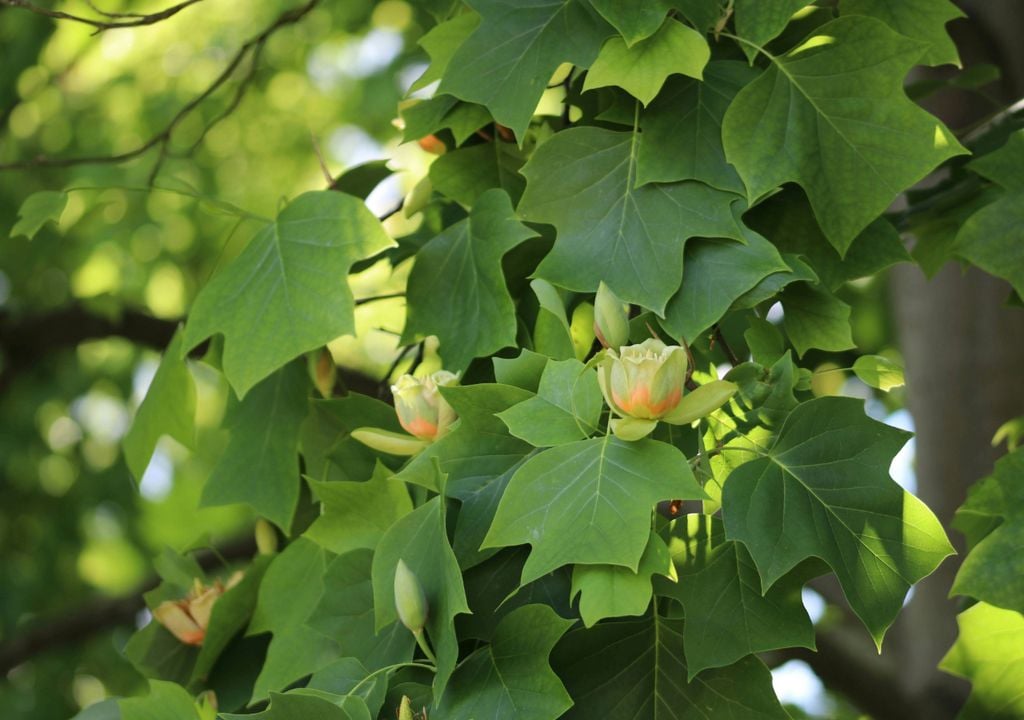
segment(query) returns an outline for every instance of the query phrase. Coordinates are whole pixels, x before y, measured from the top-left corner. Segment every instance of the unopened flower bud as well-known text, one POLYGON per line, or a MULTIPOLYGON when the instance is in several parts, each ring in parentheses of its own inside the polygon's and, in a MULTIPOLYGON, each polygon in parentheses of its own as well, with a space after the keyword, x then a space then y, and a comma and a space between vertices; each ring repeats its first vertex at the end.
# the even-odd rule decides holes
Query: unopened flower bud
POLYGON ((276 553, 278 546, 278 539, 276 531, 273 527, 267 520, 261 518, 256 521, 254 534, 258 551, 261 555, 272 555, 276 553))
POLYGON ((398 712, 398 720, 415 720, 415 716, 412 709, 410 697, 403 695, 401 701, 398 712))
POLYGON ((570 335, 574 349, 575 357, 582 362, 590 352, 595 338, 594 306, 587 302, 583 302, 575 307, 570 324, 570 335))
POLYGON ((599 377, 604 395, 610 407, 622 417, 649 420, 657 420, 672 412, 681 401, 686 377, 687 359, 686 351, 680 346, 668 346, 656 339, 649 339, 640 344, 622 347, 619 352, 609 350, 600 368, 599 377))
POLYGON ((321 396, 325 398, 331 397, 336 378, 337 370, 332 356, 328 349, 325 347, 307 355, 308 367, 309 374, 321 396))
POLYGON ((427 621, 428 607, 427 600, 423 589, 418 579, 411 569, 405 564, 403 560, 399 559, 397 564, 394 583, 395 603, 398 616, 403 625, 415 634, 421 633, 427 621))
POLYGON ((423 450, 429 443, 423 440, 418 439, 404 433, 398 433, 371 427, 361 427, 352 431, 350 435, 353 439, 374 450, 397 456, 412 456, 423 450))
POLYGON ((596 295, 594 311, 594 333, 603 346, 607 348, 618 348, 626 344, 629 339, 629 306, 616 296, 607 285, 601 282, 596 295))
POLYGON ((422 380, 407 374, 402 376, 392 388, 398 418, 403 428, 416 438, 431 442, 443 436, 457 417, 454 411, 437 388, 457 385, 458 381, 457 375, 440 369, 422 380))

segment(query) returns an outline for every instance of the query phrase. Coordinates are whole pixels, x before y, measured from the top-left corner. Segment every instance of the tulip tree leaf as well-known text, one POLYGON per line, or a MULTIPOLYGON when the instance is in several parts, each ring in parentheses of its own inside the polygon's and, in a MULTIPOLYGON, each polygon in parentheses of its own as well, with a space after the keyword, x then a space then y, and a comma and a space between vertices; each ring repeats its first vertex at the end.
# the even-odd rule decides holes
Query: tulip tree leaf
POLYGON ((374 554, 372 566, 373 601, 377 632, 398 620, 395 604, 394 581, 398 560, 403 560, 417 577, 423 587, 429 610, 425 631, 437 657, 437 668, 433 684, 434 698, 440 698, 455 668, 459 650, 454 625, 455 616, 469 611, 460 570, 446 534, 444 497, 435 497, 397 521, 381 540, 374 554))
POLYGON ((533 545, 520 580, 523 585, 559 567, 572 563, 618 565, 636 571, 649 538, 650 517, 655 504, 661 500, 704 497, 681 451, 670 445, 648 439, 629 443, 608 435, 551 448, 527 460, 512 478, 502 498, 483 546, 498 547, 526 544, 533 545))
POLYGON ((347 658, 355 658, 371 671, 396 663, 409 661, 413 657, 414 637, 401 623, 395 622, 376 633, 374 623, 374 602, 371 571, 373 552, 368 549, 357 549, 338 556, 327 565, 323 581, 325 590, 307 621, 308 626, 338 643, 341 655, 347 658))
POLYGON ((769 275, 790 270, 773 244, 759 235, 751 234, 746 245, 728 241, 714 240, 695 240, 686 245, 683 280, 680 289, 669 301, 665 314, 664 327, 675 337, 691 341, 723 317, 735 301, 769 275))
MULTIPOLYGON (((501 205, 488 190, 493 188, 502 189, 514 200, 518 200, 523 191, 524 179, 517 173, 523 164, 522 154, 514 144, 498 141, 493 141, 458 149, 444 154, 432 163, 429 176, 435 190, 467 207, 473 207, 474 211, 483 204, 484 214, 477 220, 481 223, 490 216, 493 225, 497 225, 503 209, 501 205), (484 199, 484 193, 492 197, 484 199)), ((437 238, 451 236, 451 226, 437 238)), ((418 261, 424 256, 421 250, 416 256, 418 261)), ((505 235, 512 232, 510 228, 506 228, 505 235)))
POLYGON ((30 240, 49 222, 58 223, 67 204, 68 196, 66 192, 50 191, 41 191, 28 196, 23 202, 19 210, 19 219, 11 229, 9 236, 14 239, 20 235, 30 240))
POLYGON ((149 680, 149 694, 141 697, 121 699, 118 703, 121 720, 199 720, 199 715, 190 693, 178 684, 159 680, 149 680))
POLYGON ((320 481, 362 481, 370 478, 375 471, 377 458, 374 452, 351 436, 352 430, 367 426, 394 432, 402 431, 393 406, 356 392, 339 398, 313 400, 300 432, 300 448, 307 478, 320 481))
POLYGON ((513 386, 497 384, 478 384, 472 386, 445 388, 441 391, 463 422, 416 456, 396 475, 398 479, 420 485, 437 492, 435 461, 439 463, 441 472, 447 476, 447 488, 450 493, 457 493, 463 484, 475 485, 481 478, 498 476, 520 461, 531 449, 527 443, 510 435, 506 426, 495 415, 532 396, 529 392, 513 386))
POLYGON ((679 534, 681 527, 688 537, 687 550, 674 556, 679 576, 678 582, 657 581, 657 594, 676 598, 682 603, 687 621, 684 631, 684 646, 689 680, 707 668, 728 666, 748 655, 788 647, 815 648, 814 628, 802 603, 801 588, 806 578, 799 576, 800 570, 788 574, 762 595, 757 569, 742 543, 724 541, 720 520, 704 515, 689 515, 686 523, 678 522, 674 534, 679 534))
POLYGON ((876 355, 859 356, 854 364, 852 369, 860 380, 870 386, 887 392, 894 388, 905 385, 904 372, 902 366, 887 357, 876 355))
POLYGON ((372 478, 365 482, 332 481, 328 482, 309 480, 309 485, 315 496, 322 504, 322 513, 306 531, 304 536, 316 542, 331 552, 339 555, 358 548, 374 548, 382 535, 393 523, 414 508, 405 485, 393 479, 393 473, 380 464, 372 478))
MULTIPOLYGON (((461 144, 479 129, 490 122, 490 116, 486 109, 478 105, 462 102, 453 96, 445 95, 436 95, 430 99, 414 102, 399 109, 400 115, 405 126, 403 130, 403 141, 410 141, 425 137, 444 129, 450 129, 457 145, 461 144)), ((456 175, 460 171, 468 173, 478 169, 469 165, 467 157, 461 156, 458 161, 450 163, 456 166, 446 179, 448 186, 469 189, 469 180, 460 182, 456 175)), ((445 194, 462 202, 462 198, 447 190, 445 194)), ((431 167, 432 172, 438 160, 431 167)), ((451 153, 447 153, 441 157, 446 157, 451 153)), ((483 150, 488 148, 473 147, 483 150)))
POLYGON ((430 64, 423 74, 410 86, 410 91, 419 90, 436 81, 441 80, 453 56, 458 48, 480 24, 480 16, 472 12, 466 12, 457 15, 433 27, 419 39, 418 43, 430 57, 430 64))
POLYGON ((676 21, 669 18, 655 34, 630 46, 620 37, 612 37, 605 43, 586 76, 583 91, 601 87, 618 86, 625 90, 646 106, 656 97, 669 75, 680 74, 699 79, 703 77, 703 70, 710 57, 710 49, 702 34, 676 21))
POLYGON ((787 418, 766 455, 734 469, 724 487, 722 504, 727 538, 744 543, 759 571, 762 590, 766 590, 803 560, 813 556, 821 557, 834 570, 853 609, 865 624, 878 644, 900 609, 909 586, 931 573, 952 549, 938 520, 922 502, 898 486, 887 474, 892 459, 910 435, 864 416, 862 401, 846 398, 822 397, 799 405, 787 418))
POLYGON ((508 427, 511 433, 536 447, 544 447, 572 442, 586 438, 595 433, 604 404, 598 383, 596 370, 586 368, 578 361, 573 359, 563 361, 549 360, 542 375, 537 395, 502 412, 498 416, 508 427))
POLYGON ((335 698, 340 701, 342 697, 309 689, 302 688, 285 693, 270 693, 270 705, 261 712, 253 714, 233 714, 225 713, 220 716, 228 720, 294 720, 298 718, 305 720, 366 720, 371 717, 363 699, 353 696, 346 698, 344 708, 334 702, 335 698))
POLYGON ((924 65, 952 64, 959 67, 961 63, 956 46, 946 29, 946 23, 966 15, 949 0, 902 0, 896 3, 885 0, 840 0, 840 12, 844 15, 865 15, 877 18, 897 32, 927 44, 928 49, 920 61, 924 65))
POLYGON ((339 657, 339 649, 335 642, 304 624, 316 607, 323 593, 326 567, 326 555, 323 549, 309 540, 299 538, 284 549, 274 560, 267 570, 260 587, 256 606, 247 634, 252 635, 268 632, 273 634, 263 666, 252 692, 252 701, 265 700, 270 692, 282 690, 299 678, 317 671, 339 657))
MULTIPOLYGON (((808 0, 735 0, 735 22, 737 34, 755 45, 763 46, 782 32, 796 11, 809 4, 808 0)), ((758 51, 752 45, 740 45, 749 59, 753 60, 758 51)))
POLYGON ((429 242, 417 253, 414 267, 409 277, 407 290, 408 316, 402 342, 407 343, 426 335, 437 335, 440 341, 440 353, 448 370, 462 371, 474 357, 488 355, 506 346, 515 344, 516 326, 515 308, 505 283, 501 265, 502 255, 535 234, 517 220, 508 196, 502 190, 490 190, 479 197, 469 217, 451 226, 429 242))
POLYGON ((469 4, 482 18, 479 26, 455 52, 447 66, 438 91, 486 106, 498 122, 511 128, 521 143, 531 118, 552 75, 561 63, 567 62, 580 67, 589 67, 596 58, 605 38, 612 34, 612 29, 585 0, 470 0, 469 4))
POLYGON ((1024 191, 1024 129, 1012 133, 1001 147, 976 159, 969 163, 968 167, 976 173, 1009 191, 1016 192, 1024 191))
POLYGON ((621 2, 621 0, 590 0, 591 5, 610 23, 619 31, 628 46, 632 46, 638 42, 656 33, 664 25, 665 16, 672 6, 670 0, 643 0, 639 2, 621 2))
POLYGON ((168 435, 186 447, 193 447, 195 440, 196 391, 194 382, 185 361, 181 356, 182 348, 182 333, 180 327, 166 350, 146 393, 145 397, 137 410, 130 429, 124 437, 123 442, 126 463, 137 481, 141 480, 161 436, 168 435))
POLYGON ((285 207, 274 221, 261 230, 235 260, 212 278, 197 296, 186 325, 183 349, 187 351, 217 332, 224 335, 223 371, 240 398, 255 385, 297 355, 318 348, 340 336, 354 333, 354 301, 345 277, 353 264, 395 244, 360 199, 339 192, 323 191, 302 194, 285 207))
POLYGON ((1018 612, 999 608, 979 602, 958 616, 960 634, 955 644, 939 665, 940 669, 968 680, 972 683, 971 695, 957 717, 963 720, 1008 720, 1024 716, 1024 695, 1020 692, 1024 684, 1024 617, 1018 612))
POLYGON ((785 289, 781 298, 785 313, 783 322, 788 335, 799 355, 803 356, 809 349, 816 348, 831 351, 840 351, 855 347, 852 337, 850 323, 850 306, 824 290, 806 283, 793 283, 785 289))
POLYGON ((650 605, 652 594, 652 577, 657 574, 668 576, 672 573, 672 562, 668 548, 660 536, 652 532, 636 572, 624 567, 607 565, 576 565, 573 570, 571 596, 579 596, 579 610, 586 627, 591 627, 600 620, 611 617, 634 616, 642 615, 650 605))
POLYGON ((636 184, 698 180, 721 190, 745 194, 745 188, 734 167, 726 161, 721 132, 722 121, 728 106, 738 91, 759 73, 738 61, 714 61, 705 66, 703 81, 682 77, 670 78, 657 98, 641 114, 636 184))
POLYGON ((954 246, 955 253, 988 273, 1007 280, 1019 294, 1024 294, 1024 218, 1024 192, 1008 193, 970 216, 957 233, 954 246))
POLYGON ((561 132, 537 148, 523 169, 528 185, 518 210, 526 221, 554 224, 558 234, 554 247, 541 263, 536 274, 557 285, 580 292, 595 292, 602 279, 623 301, 639 304, 660 314, 682 280, 684 241, 693 236, 733 238, 742 241, 746 238, 745 230, 733 214, 733 202, 740 202, 738 196, 695 182, 635 187, 638 133, 618 132, 592 127, 580 127, 561 132), (579 257, 601 257, 601 263, 580 264, 579 257))
POLYGON ((449 720, 475 720, 479 718, 529 718, 539 720, 555 720, 573 704, 561 681, 547 663, 552 648, 574 622, 560 617, 547 605, 533 604, 517 608, 501 619, 488 645, 480 648, 463 661, 453 675, 448 688, 436 711, 437 716, 449 720))
POLYGON ((201 506, 214 506, 235 503, 246 503, 284 530, 288 531, 300 494, 298 450, 300 428, 308 410, 308 379, 303 362, 292 362, 258 384, 230 413, 226 425, 231 430, 231 438, 226 449, 204 485, 201 506))
POLYGON ((770 672, 759 659, 748 657, 729 667, 705 671, 688 683, 683 650, 683 621, 664 619, 656 613, 645 619, 597 625, 593 628, 570 631, 556 648, 552 658, 552 665, 565 684, 575 705, 563 716, 566 720, 589 720, 593 718, 612 720, 634 720, 641 717, 656 720, 686 720, 697 717, 719 720, 787 720, 789 716, 779 703, 772 688, 770 672))
POLYGON ((944 160, 965 151, 944 125, 912 102, 904 94, 901 80, 927 49, 920 43, 895 32, 876 19, 853 15, 828 22, 797 47, 782 56, 769 56, 771 67, 738 93, 722 121, 726 158, 737 168, 752 200, 789 181, 799 183, 807 193, 818 221, 830 243, 843 255, 857 234, 888 207, 904 188, 914 184, 944 160))
POLYGON ((1020 549, 1024 542, 1024 450, 1018 450, 1001 458, 996 464, 993 474, 972 488, 969 499, 957 513, 955 526, 967 535, 973 546, 961 565, 953 585, 952 593, 969 596, 998 607, 1024 612, 1024 561, 1020 549), (971 531, 973 527, 991 528, 996 522, 996 527, 981 538, 971 531), (975 525, 964 527, 969 518, 974 520, 975 525))

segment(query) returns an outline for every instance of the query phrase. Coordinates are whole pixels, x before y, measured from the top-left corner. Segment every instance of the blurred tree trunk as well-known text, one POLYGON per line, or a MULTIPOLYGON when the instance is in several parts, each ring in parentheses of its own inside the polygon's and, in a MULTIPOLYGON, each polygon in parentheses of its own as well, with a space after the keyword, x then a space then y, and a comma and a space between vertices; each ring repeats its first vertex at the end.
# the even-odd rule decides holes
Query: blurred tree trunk
MULTIPOLYGON (((1005 421, 1024 413, 1024 311, 1005 305, 1010 286, 973 268, 965 273, 957 263, 950 263, 929 281, 918 266, 900 266, 891 277, 895 315, 908 378, 908 404, 916 425, 918 495, 932 508, 947 528, 972 483, 988 474, 1002 450, 991 447, 992 434, 1005 421)), ((938 720, 954 717, 967 691, 967 684, 938 672, 936 665, 955 640, 957 602, 947 598, 960 557, 946 561, 937 573, 919 585, 907 609, 896 624, 886 654, 891 653, 907 691, 921 700, 921 717, 938 720)), ((989 61, 1003 69, 1000 97, 1007 105, 1024 95, 1024 47, 1019 38, 1024 29, 1024 4, 1013 0, 970 0, 959 3, 971 18, 950 25, 966 65, 989 61)), ((992 111, 977 99, 950 93, 928 107, 954 128, 963 127, 992 111)), ((963 541, 953 530, 950 535, 962 558, 963 541)))

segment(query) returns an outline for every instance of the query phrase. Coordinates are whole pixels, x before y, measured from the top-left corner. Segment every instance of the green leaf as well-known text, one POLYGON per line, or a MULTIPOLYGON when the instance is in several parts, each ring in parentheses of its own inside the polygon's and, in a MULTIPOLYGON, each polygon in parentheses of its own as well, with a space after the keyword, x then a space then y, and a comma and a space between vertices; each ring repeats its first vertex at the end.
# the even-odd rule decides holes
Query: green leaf
POLYGON ((780 359, 786 352, 785 340, 776 326, 769 322, 760 318, 754 317, 749 319, 750 328, 744 333, 744 337, 753 358, 756 362, 764 366, 770 366, 780 359))
POLYGON ((957 233, 953 251, 962 258, 993 275, 1007 280, 1019 294, 1024 292, 1024 216, 1024 193, 1008 193, 970 216, 957 233))
MULTIPOLYGON (((149 624, 131 636, 123 650, 125 656, 144 677, 170 681, 183 685, 189 682, 200 648, 183 644, 160 624, 153 619, 149 624)), ((147 603, 152 606, 147 596, 147 603)))
POLYGON ((393 407, 373 398, 357 393, 351 393, 345 397, 330 399, 317 399, 310 402, 310 411, 300 430, 300 447, 307 477, 321 481, 363 481, 371 477, 378 461, 374 452, 351 436, 352 430, 367 426, 394 432, 402 431, 393 407))
POLYGON ((236 714, 224 713, 219 716, 227 720, 310 720, 362 720, 370 718, 369 712, 364 703, 360 711, 352 711, 362 700, 354 697, 347 699, 345 708, 341 707, 330 700, 330 694, 306 689, 300 689, 285 693, 270 693, 270 706, 262 712, 251 714, 236 714))
POLYGON ((958 571, 951 593, 969 596, 998 607, 1024 612, 1024 562, 1020 550, 1024 541, 1024 448, 1004 456, 996 464, 993 474, 972 487, 968 500, 956 515, 954 526, 966 535, 972 547, 958 571))
POLYGON ((513 129, 521 145, 530 121, 550 78, 561 63, 567 62, 580 67, 589 67, 596 58, 603 42, 612 32, 611 27, 584 0, 471 0, 469 4, 482 16, 481 24, 458 49, 448 63, 438 91, 486 106, 497 121, 513 129))
POLYGON ((365 200, 378 185, 395 173, 387 165, 387 160, 374 160, 357 165, 347 170, 335 179, 331 186, 332 190, 354 196, 365 200))
POLYGON ((382 465, 378 465, 371 480, 363 482, 348 482, 344 481, 324 482, 308 480, 311 489, 316 498, 322 503, 322 513, 306 531, 304 535, 333 553, 340 554, 359 548, 372 549, 391 525, 414 508, 405 485, 393 479, 393 473, 382 465))
POLYGON ((668 576, 672 574, 672 562, 668 548, 657 533, 652 532, 636 572, 624 567, 605 565, 577 565, 573 568, 571 597, 579 596, 579 612, 587 628, 591 627, 600 620, 607 618, 643 615, 650 605, 652 594, 652 577, 657 574, 668 576))
POLYGON ((179 327, 167 348, 146 393, 145 397, 137 409, 131 426, 122 441, 127 465, 136 480, 140 482, 160 438, 165 435, 172 437, 186 447, 193 448, 195 441, 195 426, 196 392, 195 385, 186 363, 182 358, 182 332, 179 327))
POLYGON ((201 506, 213 506, 244 502, 287 532, 297 505, 300 490, 298 456, 298 440, 300 427, 307 413, 308 381, 304 363, 294 361, 258 384, 247 396, 232 409, 225 425, 231 430, 231 440, 203 488, 201 506))
POLYGON ((791 253, 784 253, 782 257, 790 270, 767 276, 753 288, 735 301, 732 309, 745 309, 755 307, 761 303, 775 297, 782 289, 791 284, 800 281, 814 283, 818 283, 818 277, 812 268, 800 257, 791 253))
POLYGON ((738 196, 695 182, 635 187, 638 133, 618 132, 592 127, 580 127, 561 132, 537 148, 523 169, 528 185, 518 210, 526 221, 554 224, 558 234, 553 250, 543 260, 535 274, 557 285, 580 292, 595 292, 602 280, 624 301, 639 304, 660 314, 683 278, 683 242, 694 236, 730 238, 743 241, 747 235, 734 215, 733 202, 741 202, 738 196), (580 257, 596 258, 598 262, 581 264, 580 257))
POLYGON ((751 233, 746 244, 717 240, 699 240, 688 243, 686 248, 682 283, 678 292, 670 299, 665 312, 664 327, 675 337, 692 341, 722 318, 736 300, 769 275, 789 269, 773 244, 761 236, 751 233))
POLYGON ((184 350, 189 350, 214 333, 224 334, 223 371, 240 398, 266 376, 296 356, 319 347, 340 336, 354 333, 354 300, 345 278, 352 264, 395 245, 360 199, 331 190, 302 194, 283 209, 275 222, 262 229, 230 265, 216 275, 200 292, 192 308, 185 331, 184 350))
POLYGON ((946 29, 947 22, 967 16, 949 0, 901 0, 895 3, 884 0, 841 0, 839 7, 843 15, 865 15, 877 18, 897 32, 926 44, 928 49, 920 60, 921 64, 928 65, 953 64, 960 68, 961 64, 956 46, 946 29))
POLYGON ((59 223, 62 214, 66 206, 68 197, 66 193, 61 191, 41 191, 28 196, 23 202, 19 210, 19 219, 11 229, 9 237, 13 239, 21 235, 31 241, 47 222, 59 223))
POLYGON ((610 23, 620 32, 629 47, 657 32, 663 25, 667 12, 672 6, 670 0, 642 0, 635 2, 621 2, 621 0, 591 0, 590 4, 610 23))
POLYGON ((514 144, 495 140, 448 152, 435 160, 430 167, 429 176, 435 190, 466 207, 474 207, 481 202, 488 204, 490 213, 498 213, 498 206, 493 199, 485 201, 482 195, 491 188, 504 189, 517 202, 523 191, 524 181, 519 172, 523 164, 523 156, 514 144))
POLYGON ((515 308, 505 283, 501 262, 505 253, 535 234, 517 220, 508 196, 502 190, 489 190, 479 197, 468 218, 453 225, 429 242, 417 253, 407 290, 408 315, 401 343, 407 344, 426 335, 438 335, 444 366, 451 371, 462 371, 474 357, 486 356, 506 346, 515 345, 516 327, 515 308))
POLYGON ((726 158, 736 166, 752 200, 789 181, 799 183, 805 190, 826 237, 842 256, 856 236, 885 210, 902 190, 918 181, 941 162, 965 151, 944 125, 905 97, 901 80, 924 52, 924 45, 896 33, 875 19, 859 16, 842 17, 818 28, 812 36, 781 57, 769 56, 771 67, 739 92, 726 113, 722 127, 726 158))
POLYGON ((710 57, 710 50, 702 34, 672 19, 668 19, 654 35, 630 46, 621 37, 613 37, 606 41, 586 76, 583 91, 601 87, 619 86, 639 100, 646 106, 657 96, 667 78, 673 74, 680 74, 699 79, 703 78, 703 70, 710 57))
POLYGON ((740 44, 748 58, 752 62, 758 51, 754 46, 763 46, 776 37, 784 30, 794 13, 810 3, 806 0, 734 0, 736 34, 754 44, 750 45, 740 44))
POLYGON ((737 61, 713 61, 705 67, 703 81, 682 77, 670 78, 661 93, 641 114, 636 184, 698 180, 718 189, 744 195, 746 190, 734 167, 726 161, 721 132, 722 121, 728 106, 739 90, 757 75, 756 71, 737 61))
POLYGON ((156 680, 149 680, 149 695, 141 697, 122 699, 118 701, 121 720, 200 720, 191 695, 183 688, 175 683, 156 680))
POLYGON ((598 424, 604 405, 595 370, 587 368, 576 359, 560 361, 549 360, 542 376, 537 395, 502 412, 497 415, 508 427, 511 434, 538 448, 568 443, 586 438, 598 431, 598 424))
POLYGON ((760 660, 749 657, 730 667, 705 671, 688 683, 686 666, 683 656, 683 622, 654 615, 640 620, 603 624, 590 629, 578 629, 567 634, 555 649, 551 663, 565 684, 575 705, 563 717, 567 720, 638 720, 687 720, 698 717, 719 720, 788 720, 789 716, 775 697, 769 672, 760 660))
POLYGON ((513 476, 503 496, 484 545, 492 548, 530 543, 532 552, 523 570, 521 584, 525 584, 557 568, 571 563, 621 565, 636 572, 649 538, 652 508, 659 500, 704 498, 681 451, 670 445, 652 440, 629 442, 606 436, 554 447, 529 459, 513 476))
POLYGON ((723 15, 724 8, 720 0, 670 0, 672 7, 679 9, 686 18, 700 31, 707 31, 715 26, 723 15))
POLYGON ((343 656, 356 659, 372 671, 393 664, 411 660, 415 643, 413 635, 398 622, 393 622, 376 634, 374 619, 375 613, 371 570, 373 554, 371 549, 357 549, 337 557, 327 566, 323 581, 325 590, 307 621, 308 625, 337 643, 343 656))
POLYGON ((437 658, 437 669, 433 684, 434 698, 441 698, 458 659, 458 640, 455 634, 454 616, 470 611, 466 601, 461 572, 446 535, 444 502, 442 497, 435 497, 398 521, 382 538, 373 556, 372 573, 375 625, 378 632, 398 620, 394 595, 394 577, 399 558, 405 562, 422 584, 429 608, 426 631, 437 658))
POLYGON ((1013 720, 1024 715, 1024 695, 1020 692, 1024 684, 1024 616, 1017 612, 1001 609, 979 602, 958 616, 960 634, 956 643, 941 662, 940 669, 968 680, 972 683, 972 690, 967 702, 957 717, 961 720, 1013 720))
POLYGON ((545 356, 523 348, 515 358, 504 358, 496 357, 492 358, 496 383, 515 386, 533 392, 537 392, 543 373, 547 366, 548 360, 545 356))
POLYGON ((430 58, 430 64, 423 74, 410 86, 410 91, 416 91, 442 79, 449 64, 457 49, 472 33, 480 23, 480 17, 476 13, 466 12, 455 16, 433 27, 418 40, 418 44, 422 47, 430 58))
POLYGON ((789 337, 801 358, 809 349, 817 348, 829 351, 840 351, 855 347, 850 328, 850 306, 824 290, 806 283, 795 283, 788 286, 783 293, 781 299, 785 313, 783 323, 789 337))
POLYGON ((213 606, 208 627, 194 667, 192 671, 191 680, 206 680, 221 654, 238 632, 248 624, 257 602, 258 592, 264 575, 273 558, 266 555, 258 555, 245 570, 245 574, 239 583, 225 592, 213 606))
POLYGON ((801 404, 789 416, 765 455, 734 470, 726 482, 722 501, 727 538, 745 543, 759 571, 762 590, 768 590, 780 578, 808 557, 819 556, 834 569, 853 610, 864 622, 878 644, 899 611, 909 587, 933 571, 953 551, 938 520, 922 502, 898 486, 887 474, 892 459, 910 435, 864 416, 862 402, 848 398, 823 397, 801 404))
POLYGON ((870 386, 887 392, 893 388, 900 387, 905 384, 903 367, 894 361, 886 357, 878 355, 859 356, 853 366, 853 370, 859 379, 870 386))
POLYGON ((440 471, 448 477, 448 488, 451 493, 463 483, 474 483, 478 478, 498 476, 517 463, 531 450, 530 445, 508 434, 506 426, 495 415, 532 396, 529 392, 516 387, 497 384, 477 384, 443 389, 442 393, 462 420, 454 429, 413 458, 396 476, 400 480, 413 483, 438 492, 435 463, 439 463, 440 471))
MULTIPOLYGON (((398 109, 405 125, 403 132, 403 141, 410 141, 425 137, 444 129, 450 129, 457 145, 461 144, 492 119, 484 107, 470 103, 465 103, 450 95, 436 95, 428 100, 412 101, 398 109)), ((463 202, 472 190, 468 183, 462 182, 452 170, 462 170, 475 176, 489 177, 499 173, 506 172, 502 166, 503 162, 511 166, 512 171, 522 164, 521 158, 516 165, 514 153, 502 154, 501 149, 490 149, 491 156, 497 153, 498 168, 494 169, 495 159, 484 154, 484 158, 490 160, 489 167, 478 168, 467 162, 469 156, 459 155, 457 159, 441 165, 448 166, 449 172, 443 178, 447 188, 444 193, 463 202)), ((477 152, 484 152, 489 149, 479 145, 469 149, 482 148, 477 152)), ((523 181, 519 180, 520 189, 523 181)))
POLYGON ((685 613, 684 643, 688 680, 708 668, 728 666, 751 654, 790 647, 815 648, 814 628, 802 603, 801 590, 806 578, 798 570, 785 576, 762 595, 756 566, 742 543, 724 541, 722 523, 715 517, 704 515, 690 515, 676 523, 674 534, 689 542, 677 543, 678 537, 672 537, 673 556, 679 576, 678 582, 657 581, 656 593, 676 598, 682 603, 685 613))
POLYGON ((529 718, 533 720, 555 720, 573 704, 561 682, 548 665, 548 657, 552 649, 573 622, 560 617, 549 607, 535 604, 517 608, 501 620, 489 644, 476 650, 460 664, 437 708, 436 715, 447 720, 475 720, 479 718, 529 718))
POLYGON ((266 699, 270 692, 284 689, 297 679, 317 671, 339 657, 339 648, 333 641, 306 626, 306 621, 317 606, 324 591, 326 556, 322 548, 303 538, 299 538, 277 555, 268 569, 261 584, 255 610, 247 634, 252 635, 269 632, 273 634, 262 669, 252 691, 252 702, 266 699))
POLYGON ((530 285, 537 299, 539 306, 533 337, 534 348, 539 354, 558 360, 575 358, 575 353, 570 326, 566 314, 564 301, 558 290, 548 282, 539 278, 531 281, 530 285))
POLYGON ((465 477, 454 483, 449 482, 446 488, 447 495, 460 501, 461 505, 456 522, 452 545, 460 566, 465 571, 483 562, 498 552, 496 548, 481 549, 482 543, 493 520, 498 504, 511 478, 525 460, 526 456, 497 475, 484 475, 465 477))
POLYGON ((756 208, 745 218, 752 228, 772 239, 781 252, 802 255, 810 264, 825 287, 834 291, 847 281, 875 275, 885 268, 911 259, 897 231, 884 217, 873 221, 855 238, 843 257, 831 246, 821 230, 803 193, 785 191, 756 208))
POLYGON ((358 697, 367 707, 373 717, 377 717, 385 699, 388 684, 386 674, 383 673, 369 680, 370 671, 360 661, 352 657, 343 657, 314 674, 310 679, 307 687, 312 690, 319 690, 347 697, 341 706, 346 707, 354 697, 358 697))
POLYGON ((1009 191, 1014 192, 1024 191, 1024 130, 1018 130, 1009 136, 1004 144, 999 148, 976 159, 969 163, 968 167, 976 173, 1009 191))

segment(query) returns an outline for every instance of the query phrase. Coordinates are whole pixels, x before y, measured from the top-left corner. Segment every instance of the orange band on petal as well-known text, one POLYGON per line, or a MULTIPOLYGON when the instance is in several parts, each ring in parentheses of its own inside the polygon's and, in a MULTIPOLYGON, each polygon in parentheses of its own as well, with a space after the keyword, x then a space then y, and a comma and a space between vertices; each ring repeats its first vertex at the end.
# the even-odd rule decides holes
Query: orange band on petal
POLYGON ((436 424, 422 418, 415 418, 407 423, 402 423, 403 427, 412 435, 422 440, 432 440, 436 437, 438 428, 436 424))

